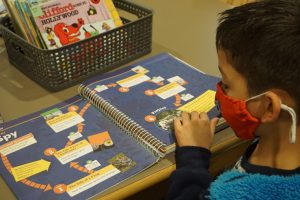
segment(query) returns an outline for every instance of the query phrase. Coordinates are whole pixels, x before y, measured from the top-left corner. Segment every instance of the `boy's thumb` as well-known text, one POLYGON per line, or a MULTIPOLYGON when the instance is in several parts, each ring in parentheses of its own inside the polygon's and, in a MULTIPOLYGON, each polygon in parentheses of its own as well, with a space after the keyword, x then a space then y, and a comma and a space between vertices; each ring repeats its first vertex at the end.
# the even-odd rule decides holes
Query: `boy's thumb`
POLYGON ((214 134, 215 130, 215 128, 219 120, 220 119, 216 117, 214 118, 210 121, 210 123, 211 133, 214 134))

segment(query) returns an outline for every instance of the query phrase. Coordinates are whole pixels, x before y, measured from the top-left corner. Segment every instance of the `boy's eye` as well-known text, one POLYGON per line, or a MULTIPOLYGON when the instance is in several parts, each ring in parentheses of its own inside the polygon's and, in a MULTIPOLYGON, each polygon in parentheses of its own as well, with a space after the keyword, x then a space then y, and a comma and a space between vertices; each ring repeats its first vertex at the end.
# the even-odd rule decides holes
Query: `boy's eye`
POLYGON ((228 89, 228 85, 227 85, 222 82, 221 86, 224 92, 225 91, 228 89))

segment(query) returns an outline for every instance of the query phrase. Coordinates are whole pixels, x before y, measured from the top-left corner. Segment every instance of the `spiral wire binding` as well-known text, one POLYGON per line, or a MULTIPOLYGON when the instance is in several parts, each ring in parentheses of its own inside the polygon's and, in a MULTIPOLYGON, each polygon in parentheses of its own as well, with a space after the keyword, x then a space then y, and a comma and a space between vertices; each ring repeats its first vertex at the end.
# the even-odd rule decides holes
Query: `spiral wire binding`
POLYGON ((160 157, 164 157, 166 153, 166 145, 160 141, 137 123, 129 117, 108 102, 98 95, 94 95, 95 91, 88 88, 81 84, 78 89, 80 95, 89 100, 112 121, 121 129, 144 146, 151 152, 155 155, 160 157))

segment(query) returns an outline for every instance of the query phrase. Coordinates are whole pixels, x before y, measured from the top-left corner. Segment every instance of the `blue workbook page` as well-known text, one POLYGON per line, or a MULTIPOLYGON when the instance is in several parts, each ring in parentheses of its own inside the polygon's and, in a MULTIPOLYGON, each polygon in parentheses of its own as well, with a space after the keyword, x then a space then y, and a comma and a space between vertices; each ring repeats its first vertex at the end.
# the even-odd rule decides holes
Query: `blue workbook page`
POLYGON ((0 152, 1 156, 0 165, 0 173, 17 198, 23 200, 31 200, 36 199, 51 200, 58 199, 62 200, 73 199, 79 200, 87 199, 96 195, 124 180, 142 171, 156 162, 159 158, 123 131, 91 104, 80 96, 76 96, 66 101, 38 112, 32 114, 10 122, 5 123, 3 131, 0 135, 0 152))
MULTIPOLYGON (((164 148, 159 149, 164 153, 174 150, 175 138, 173 128, 173 121, 175 116, 180 116, 182 111, 190 112, 194 110, 201 112, 207 112, 211 118, 220 115, 214 103, 216 85, 220 80, 220 78, 208 75, 180 60, 174 56, 167 53, 163 53, 131 65, 106 78, 97 77, 82 84, 79 91, 82 96, 89 99, 105 113, 113 118, 117 118, 111 110, 106 107, 112 107, 129 118, 129 121, 133 121, 143 128, 147 132, 156 138, 164 144, 164 148)), ((151 141, 157 141, 152 138, 148 139, 145 135, 144 139, 151 143, 151 141)), ((125 123, 125 130, 127 126, 125 123)))

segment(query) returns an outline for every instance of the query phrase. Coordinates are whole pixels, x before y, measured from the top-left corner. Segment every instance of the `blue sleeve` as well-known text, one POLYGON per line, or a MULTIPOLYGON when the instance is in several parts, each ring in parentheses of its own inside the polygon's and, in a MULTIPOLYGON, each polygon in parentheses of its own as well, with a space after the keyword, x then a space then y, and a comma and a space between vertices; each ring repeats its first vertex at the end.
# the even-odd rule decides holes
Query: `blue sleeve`
POLYGON ((170 179, 170 186, 168 194, 167 199, 172 200, 178 200, 201 199, 205 199, 205 195, 209 193, 207 191, 213 179, 208 170, 210 160, 211 156, 211 152, 205 148, 195 147, 180 147, 175 150, 176 166, 176 170, 171 174, 170 179))

